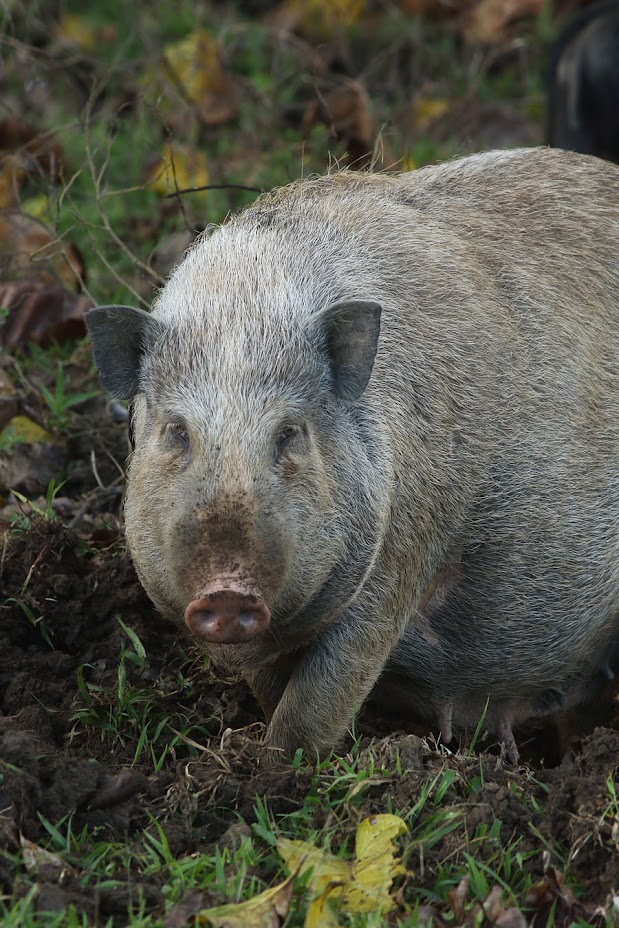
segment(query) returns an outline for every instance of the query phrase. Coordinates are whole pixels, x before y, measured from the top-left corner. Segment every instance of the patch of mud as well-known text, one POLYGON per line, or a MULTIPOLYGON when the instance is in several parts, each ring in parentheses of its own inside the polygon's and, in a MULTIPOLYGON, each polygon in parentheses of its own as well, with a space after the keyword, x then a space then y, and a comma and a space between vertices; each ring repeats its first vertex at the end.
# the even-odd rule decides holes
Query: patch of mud
MULTIPOLYGON (((73 835, 88 827, 93 840, 137 841, 145 828, 155 832, 154 820, 163 828, 173 856, 209 851, 239 839, 238 829, 248 829, 255 820, 256 796, 262 796, 273 818, 300 809, 317 781, 312 769, 266 761, 259 742, 263 730, 259 709, 243 684, 218 678, 207 669, 186 638, 154 612, 137 580, 118 531, 108 528, 84 538, 58 522, 38 522, 24 534, 11 533, 2 552, 3 605, 0 614, 0 861, 0 885, 5 892, 24 891, 29 884, 10 862, 22 839, 46 843, 45 821, 55 824, 70 817, 73 835), (152 693, 153 702, 176 718, 196 723, 189 738, 178 740, 157 772, 148 753, 139 753, 140 727, 117 717, 121 738, 89 725, 82 714, 100 691, 104 708, 118 687, 120 664, 128 686, 152 693), (116 617, 136 632, 147 654, 138 662, 120 657, 135 646, 116 617)), ((359 764, 376 772, 349 800, 341 822, 318 803, 314 828, 329 827, 349 839, 357 816, 412 808, 429 776, 452 772, 440 808, 454 812, 455 827, 428 847, 420 837, 436 809, 430 802, 414 821, 406 864, 415 874, 415 887, 433 884, 444 861, 457 862, 472 845, 481 859, 492 859, 494 842, 480 839, 493 825, 503 843, 517 841, 523 864, 536 879, 542 877, 544 841, 561 851, 587 902, 603 904, 619 887, 619 858, 615 819, 609 811, 609 781, 617 778, 619 736, 617 688, 609 687, 594 709, 537 732, 519 734, 526 762, 515 768, 482 743, 480 752, 450 751, 419 737, 425 729, 414 724, 393 733, 393 724, 368 710, 359 722, 361 741, 359 764)), ((61 880, 38 873, 39 908, 64 910, 71 901, 96 924, 111 917, 121 926, 129 903, 162 913, 164 876, 144 882, 128 875, 125 886, 88 886, 68 867, 61 880)))

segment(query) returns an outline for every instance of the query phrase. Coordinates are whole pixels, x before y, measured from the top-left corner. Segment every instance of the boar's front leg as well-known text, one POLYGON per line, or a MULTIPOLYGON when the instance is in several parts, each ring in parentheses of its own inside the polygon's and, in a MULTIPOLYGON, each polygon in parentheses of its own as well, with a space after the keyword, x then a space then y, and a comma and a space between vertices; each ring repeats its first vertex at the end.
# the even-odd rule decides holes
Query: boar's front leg
POLYGON ((271 667, 245 672, 244 676, 261 708, 264 713, 267 722, 270 722, 277 707, 282 698, 290 678, 290 669, 286 670, 271 667))
MULTIPOLYGON (((291 673, 271 718, 267 734, 267 744, 291 757, 300 746, 311 755, 327 753, 336 747, 378 679, 394 643, 401 630, 379 622, 370 626, 367 621, 351 622, 349 613, 341 622, 329 628, 314 640, 300 656, 291 673)), ((284 681, 284 675, 278 670, 269 687, 265 678, 271 672, 265 669, 252 678, 258 689, 272 697, 284 681)))

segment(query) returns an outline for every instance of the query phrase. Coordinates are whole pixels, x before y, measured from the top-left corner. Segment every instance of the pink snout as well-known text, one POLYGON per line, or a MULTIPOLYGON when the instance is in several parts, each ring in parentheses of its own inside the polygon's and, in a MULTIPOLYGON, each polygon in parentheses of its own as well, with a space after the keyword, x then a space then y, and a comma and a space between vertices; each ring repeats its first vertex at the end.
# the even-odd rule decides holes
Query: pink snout
POLYGON ((190 602, 185 611, 185 622, 192 634, 206 641, 217 643, 236 644, 249 641, 266 630, 269 624, 271 616, 270 610, 261 598, 254 594, 236 589, 221 588, 210 592, 203 592, 200 597, 190 602))

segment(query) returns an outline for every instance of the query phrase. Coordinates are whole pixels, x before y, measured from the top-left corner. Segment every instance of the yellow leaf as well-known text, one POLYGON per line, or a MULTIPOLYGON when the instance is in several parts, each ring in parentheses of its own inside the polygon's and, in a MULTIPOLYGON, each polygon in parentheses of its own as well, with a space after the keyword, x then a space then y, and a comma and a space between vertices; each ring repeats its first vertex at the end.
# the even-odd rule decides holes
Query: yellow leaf
POLYGON ((0 433, 0 447, 5 447, 20 444, 24 444, 31 445, 36 443, 53 444, 59 444, 58 440, 38 424, 26 416, 19 415, 13 417, 2 430, 0 433))
POLYGON ((165 150, 163 159, 151 170, 149 178, 156 192, 164 196, 179 190, 207 185, 209 180, 208 174, 207 161, 204 154, 191 146, 178 144, 173 147, 168 145, 165 150))
POLYGON ((54 30, 57 37, 67 43, 78 47, 85 51, 91 51, 97 43, 99 29, 79 14, 65 13, 58 22, 54 30))
POLYGON ((332 928, 339 923, 329 903, 337 902, 342 911, 352 914, 390 911, 394 906, 390 891, 393 879, 402 869, 395 859, 394 839, 407 832, 407 825, 397 816, 385 814, 368 818, 362 821, 357 830, 355 849, 355 859, 352 863, 336 857, 308 843, 282 838, 277 842, 277 849, 291 871, 303 874, 310 870, 309 890, 313 897, 306 918, 305 928, 332 928))
POLYGON ((236 90, 230 78, 223 69, 220 61, 217 42, 206 29, 198 29, 183 39, 164 48, 163 55, 171 76, 188 101, 197 106, 201 116, 206 123, 216 125, 230 119, 235 115, 237 106, 236 90))
POLYGON ((336 912, 331 904, 336 898, 338 902, 341 895, 341 884, 335 883, 328 883, 320 895, 313 899, 308 908, 305 923, 305 928, 339 928, 340 923, 336 912))
POLYGON ((406 154, 401 160, 401 171, 412 171, 417 169, 418 165, 414 158, 411 154, 406 154))
POLYGON ((45 194, 41 194, 26 199, 21 202, 21 211, 25 214, 37 220, 44 221, 49 218, 49 197, 45 194))
POLYGON ((346 890, 344 905, 347 910, 355 913, 379 911, 383 912, 390 911, 395 905, 389 893, 394 877, 403 871, 401 866, 396 862, 394 839, 407 832, 407 827, 401 819, 393 815, 384 814, 364 819, 358 827, 356 838, 356 858, 352 865, 352 878, 346 890))
POLYGON ((196 917, 196 925, 208 925, 214 928, 279 928, 288 913, 293 890, 293 883, 296 873, 292 873, 284 882, 244 902, 236 904, 229 904, 201 911, 196 917))
POLYGON ((393 854, 393 840, 407 832, 408 828, 400 817, 388 814, 381 814, 364 819, 360 824, 357 830, 355 845, 355 851, 357 862, 380 855, 393 854))
POLYGON ((358 22, 366 7, 366 0, 288 0, 282 6, 279 17, 282 22, 289 23, 292 27, 317 38, 330 38, 334 31, 350 28, 358 22))
POLYGON ((309 870, 313 870, 310 884, 313 894, 320 894, 328 884, 344 885, 350 878, 351 872, 351 864, 324 851, 304 841, 280 838, 277 843, 278 851, 291 871, 299 871, 302 875, 309 870))
POLYGON ((447 99, 439 98, 422 98, 415 101, 413 108, 413 120, 415 128, 420 131, 425 130, 432 123, 447 113, 450 107, 450 103, 447 99))

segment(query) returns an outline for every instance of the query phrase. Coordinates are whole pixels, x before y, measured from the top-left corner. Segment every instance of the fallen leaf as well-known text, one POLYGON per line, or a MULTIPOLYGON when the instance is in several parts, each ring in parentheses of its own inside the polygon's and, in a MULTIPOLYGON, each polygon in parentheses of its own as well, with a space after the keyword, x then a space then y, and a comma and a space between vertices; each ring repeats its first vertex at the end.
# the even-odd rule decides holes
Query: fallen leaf
POLYGON ((277 849, 290 870, 302 873, 312 870, 311 885, 313 894, 320 894, 329 885, 341 887, 351 879, 351 864, 307 842, 284 838, 280 838, 277 843, 277 849))
POLYGON ((69 866, 62 858, 57 855, 52 853, 27 839, 20 833, 20 841, 25 869, 28 873, 37 875, 44 869, 46 879, 59 879, 62 873, 71 870, 69 866))
POLYGON ((606 913, 599 907, 579 902, 570 888, 565 886, 563 874, 555 868, 549 867, 543 879, 532 885, 525 896, 525 906, 533 910, 533 916, 528 922, 531 928, 542 928, 551 922, 558 928, 566 928, 576 922, 584 922, 602 927, 606 921, 606 913))
POLYGON ((468 0, 399 0, 399 5, 402 10, 409 15, 418 16, 433 16, 460 11, 468 0))
MULTIPOLYGON (((203 152, 188 145, 166 146, 163 158, 154 165, 149 172, 147 180, 151 182, 155 191, 162 196, 166 196, 180 190, 208 185, 209 180, 207 159, 203 152)), ((199 196, 197 192, 194 197, 199 196)))
POLYGON ((107 776, 103 784, 98 790, 89 803, 90 809, 103 809, 123 803, 145 788, 145 778, 135 771, 126 768, 113 776, 107 776))
POLYGON ((198 29, 179 41, 164 47, 163 56, 171 76, 188 101, 195 105, 203 121, 210 125, 219 125, 235 117, 238 108, 237 93, 234 83, 224 70, 220 61, 218 43, 206 29, 198 29))
POLYGON ((42 132, 33 125, 15 118, 8 118, 0 121, 0 151, 14 154, 24 171, 57 180, 61 179, 64 160, 63 149, 52 133, 48 132, 42 132))
POLYGON ((274 22, 277 27, 286 31, 298 32, 314 39, 323 40, 332 38, 335 33, 348 29, 356 24, 366 10, 366 0, 286 0, 275 13, 274 22))
POLYGON ((463 35, 468 43, 478 45, 495 45, 505 41, 508 37, 507 32, 507 27, 516 20, 528 16, 538 16, 546 4, 546 0, 482 0, 472 7, 464 21, 463 35))
POLYGON ((505 908, 503 902, 503 891, 500 886, 495 885, 490 892, 484 901, 482 907, 486 918, 498 928, 527 928, 527 922, 523 913, 516 907, 505 908))
MULTIPOLYGON (((355 859, 351 862, 345 861, 306 842, 280 838, 277 844, 278 851, 290 869, 298 870, 301 874, 311 871, 309 886, 313 898, 309 910, 312 914, 312 925, 320 926, 319 913, 326 913, 324 918, 333 918, 329 902, 337 902, 342 910, 350 914, 390 911, 396 905, 389 892, 395 876, 403 870, 395 858, 394 839, 408 830, 404 822, 396 816, 385 814, 364 819, 358 826, 355 845, 355 859)), ((306 928, 311 924, 306 921, 306 928)))
POLYGON ((25 280, 12 283, 0 284, 0 304, 6 317, 0 327, 0 345, 11 350, 30 342, 43 346, 69 339, 82 338, 85 334, 84 313, 94 305, 89 298, 63 289, 34 281, 25 280))
MULTIPOLYGON (((378 128, 372 112, 369 97, 361 84, 355 81, 347 82, 309 103, 304 113, 302 125, 303 134, 306 138, 314 126, 323 123, 329 128, 334 138, 345 143, 347 150, 347 160, 350 167, 361 168, 366 166, 377 146, 378 128)), ((390 153, 385 153, 382 158, 383 163, 391 163, 390 153)))
POLYGON ((117 40, 118 28, 115 23, 95 24, 79 14, 68 13, 63 14, 57 22, 54 29, 54 36, 62 44, 79 48, 83 51, 89 52, 93 51, 102 44, 110 44, 117 40))
POLYGON ((17 390, 7 373, 0 367, 0 429, 3 429, 6 424, 16 415, 19 408, 20 402, 17 390))
POLYGON ((444 98, 419 98, 414 102, 412 115, 414 128, 421 133, 436 120, 444 116, 450 110, 450 101, 444 98))
POLYGON ((10 420, 0 433, 0 448, 4 449, 19 444, 26 444, 30 445, 36 443, 55 444, 59 444, 52 434, 48 432, 41 426, 28 417, 21 415, 17 415, 10 420))
POLYGON ((21 211, 26 215, 36 220, 43 222, 49 217, 49 209, 50 203, 49 198, 46 194, 41 194, 36 196, 30 197, 20 202, 21 211))
POLYGON ((26 171, 21 158, 17 155, 13 154, 6 154, 0 160, 0 208, 4 209, 16 206, 19 200, 19 190, 22 183, 26 176, 26 171))
POLYGON ((78 248, 71 243, 60 240, 41 222, 19 211, 13 209, 0 211, 0 280, 4 281, 15 280, 26 277, 31 281, 35 278, 38 282, 53 285, 62 285, 70 289, 79 290, 85 275, 84 263, 78 248))
POLYGON ((305 922, 305 928, 339 928, 340 923, 336 909, 332 904, 334 901, 338 901, 341 894, 341 885, 336 883, 328 883, 320 894, 312 900, 308 907, 305 922))
POLYGON ((165 917, 163 923, 166 928, 184 928, 191 920, 191 924, 195 924, 194 918, 199 912, 205 908, 204 903, 204 893, 197 891, 191 891, 177 902, 165 917))
POLYGON ((384 814, 364 819, 357 829, 355 848, 355 859, 352 865, 351 882, 346 889, 344 905, 348 911, 356 913, 378 911, 386 912, 395 906, 390 894, 393 878, 404 870, 396 860, 396 851, 394 840, 408 831, 406 824, 398 816, 384 814))
POLYGON ((32 443, 21 442, 0 451, 0 494, 10 491, 19 492, 30 500, 46 492, 51 480, 58 480, 58 476, 68 464, 69 454, 65 444, 36 441, 32 443))
POLYGON ((215 928, 279 928, 288 914, 293 891, 293 884, 297 873, 292 873, 285 881, 242 903, 224 905, 209 909, 203 910, 196 915, 195 921, 196 925, 209 925, 215 928))
POLYGON ((469 877, 464 877, 458 884, 458 885, 448 892, 448 901, 454 915, 454 920, 456 925, 460 925, 464 922, 465 916, 465 906, 469 885, 469 877))

